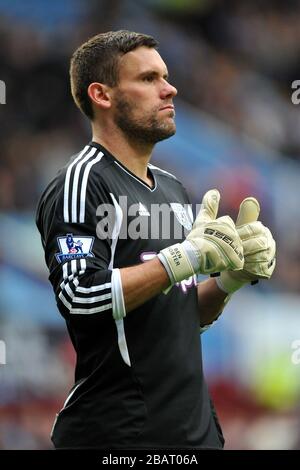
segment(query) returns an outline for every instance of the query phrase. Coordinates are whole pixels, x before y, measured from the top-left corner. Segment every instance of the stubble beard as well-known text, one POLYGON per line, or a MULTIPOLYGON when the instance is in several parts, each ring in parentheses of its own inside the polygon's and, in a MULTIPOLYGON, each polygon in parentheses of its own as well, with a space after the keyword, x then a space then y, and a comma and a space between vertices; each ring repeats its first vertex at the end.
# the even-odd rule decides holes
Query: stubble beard
MULTIPOLYGON (((136 106, 124 97, 119 95, 116 102, 115 123, 129 140, 147 144, 151 144, 153 145, 174 135, 176 131, 175 123, 173 119, 166 119, 163 121, 159 121, 156 117, 158 110, 153 110, 153 114, 140 118, 134 118, 134 109, 136 106)), ((173 113, 171 109, 169 113, 173 113)))

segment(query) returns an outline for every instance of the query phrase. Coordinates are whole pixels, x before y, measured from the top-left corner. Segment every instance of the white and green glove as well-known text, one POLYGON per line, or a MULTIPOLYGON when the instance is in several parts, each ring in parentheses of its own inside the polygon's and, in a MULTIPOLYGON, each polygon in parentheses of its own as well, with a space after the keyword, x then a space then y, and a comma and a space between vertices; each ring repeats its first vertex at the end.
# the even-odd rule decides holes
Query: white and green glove
POLYGON ((165 268, 169 276, 172 285, 198 273, 207 274, 229 270, 235 271, 242 269, 244 264, 243 249, 242 243, 233 221, 229 216, 217 217, 220 195, 216 188, 207 192, 203 197, 201 209, 194 223, 191 231, 184 242, 176 244, 161 250, 158 256, 165 268))
POLYGON ((245 262, 242 270, 238 272, 230 271, 222 272, 219 278, 215 278, 218 285, 224 292, 230 294, 236 291, 246 284, 250 283, 254 283, 260 279, 269 279, 274 271, 276 261, 275 257, 276 251, 276 244, 269 229, 263 225, 260 221, 257 221, 260 211, 260 207, 258 202, 254 197, 250 197, 243 200, 240 206, 239 212, 236 223, 237 231, 242 241, 245 262))

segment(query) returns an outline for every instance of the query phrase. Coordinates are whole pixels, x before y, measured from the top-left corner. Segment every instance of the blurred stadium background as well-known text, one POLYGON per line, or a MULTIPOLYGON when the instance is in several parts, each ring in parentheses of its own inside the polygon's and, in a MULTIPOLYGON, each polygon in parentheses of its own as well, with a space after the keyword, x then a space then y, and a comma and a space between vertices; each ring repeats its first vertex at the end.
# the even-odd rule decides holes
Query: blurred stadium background
POLYGON ((235 216, 239 203, 244 196, 253 195, 261 201, 261 218, 273 231, 278 243, 278 259, 275 279, 237 293, 216 325, 203 335, 205 371, 225 433, 227 449, 300 449, 300 365, 292 361, 293 342, 300 339, 300 245, 299 241, 300 159, 300 107, 291 103, 291 82, 300 78, 300 1, 216 0, 65 0, 26 0, 0 0, 0 79, 6 83, 6 105, 0 105, 0 271, 1 289, 0 312, 0 339, 6 344, 6 364, 0 365, 0 449, 51 449, 49 435, 55 412, 60 408, 73 380, 74 355, 62 320, 57 312, 44 263, 40 240, 34 224, 34 212, 40 193, 59 167, 90 138, 89 125, 73 105, 69 91, 68 64, 70 55, 79 44, 96 33, 114 29, 129 29, 154 35, 160 42, 160 51, 168 66, 172 82, 178 88, 176 137, 157 145, 153 161, 181 177, 194 202, 199 202, 204 192, 211 187, 219 188, 222 195, 221 212, 235 216))

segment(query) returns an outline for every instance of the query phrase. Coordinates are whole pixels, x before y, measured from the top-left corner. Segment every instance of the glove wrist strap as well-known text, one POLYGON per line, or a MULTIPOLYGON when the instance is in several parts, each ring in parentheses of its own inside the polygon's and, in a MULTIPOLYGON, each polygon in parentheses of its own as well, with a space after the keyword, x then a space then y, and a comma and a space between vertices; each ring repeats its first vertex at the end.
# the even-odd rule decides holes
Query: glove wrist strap
POLYGON ((188 254, 183 246, 183 243, 179 243, 168 247, 162 250, 158 255, 158 257, 165 268, 170 278, 171 284, 174 284, 188 278, 194 274, 195 272, 193 265, 188 254))
POLYGON ((248 282, 242 281, 240 280, 235 278, 232 272, 228 271, 225 271, 221 273, 220 277, 216 278, 216 282, 219 288, 224 292, 228 294, 231 294, 235 292, 245 285, 248 282))

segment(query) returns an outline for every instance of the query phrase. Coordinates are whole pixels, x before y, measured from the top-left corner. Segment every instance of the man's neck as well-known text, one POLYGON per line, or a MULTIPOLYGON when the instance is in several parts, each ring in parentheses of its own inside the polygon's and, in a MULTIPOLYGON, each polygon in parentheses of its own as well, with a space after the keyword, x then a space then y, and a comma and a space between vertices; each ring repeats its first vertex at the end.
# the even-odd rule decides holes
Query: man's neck
POLYGON ((152 186, 153 182, 151 178, 148 175, 147 170, 147 166, 150 159, 153 148, 153 145, 149 144, 140 143, 136 141, 130 141, 124 137, 122 133, 110 131, 109 133, 100 132, 94 128, 93 131, 93 141, 102 145, 119 161, 135 175, 149 185, 152 186))

